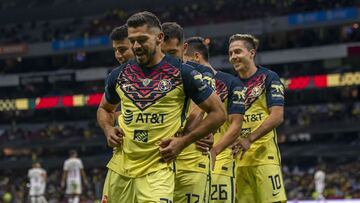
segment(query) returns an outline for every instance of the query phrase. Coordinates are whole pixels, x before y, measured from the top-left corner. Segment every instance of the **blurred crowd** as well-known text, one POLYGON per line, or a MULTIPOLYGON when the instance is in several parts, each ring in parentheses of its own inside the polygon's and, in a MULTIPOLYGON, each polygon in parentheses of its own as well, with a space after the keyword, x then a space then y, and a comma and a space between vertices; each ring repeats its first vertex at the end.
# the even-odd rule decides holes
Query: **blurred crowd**
MULTIPOLYGON (((356 42, 360 41, 360 24, 357 23, 339 26, 315 28, 302 30, 294 30, 286 32, 273 33, 257 36, 260 41, 259 49, 260 53, 264 51, 285 49, 300 48, 327 45, 350 42, 356 42)), ((0 61, 0 73, 22 73, 46 71, 53 71, 63 69, 81 69, 93 67, 111 67, 117 65, 111 50, 109 50, 98 52, 93 52, 79 51, 72 53, 60 55, 36 57, 34 58, 24 58, 20 57, 16 58, 7 58, 0 61), (98 60, 100 58, 103 60, 98 60)), ((209 46, 210 56, 213 57, 223 55, 227 56, 228 48, 228 36, 218 38, 211 38, 209 41, 209 46)), ((317 68, 312 67, 305 70, 303 69, 301 64, 286 64, 290 67, 288 73, 303 71, 306 72, 312 71, 319 72, 322 68, 323 64, 318 65, 314 64, 317 68)), ((109 30, 105 31, 101 34, 108 35, 115 25, 113 26, 109 26, 109 30)), ((292 76, 295 74, 288 74, 284 72, 284 77, 292 76)), ((9 34, 9 36, 4 38, 9 39, 14 34, 9 34)), ((62 26, 68 29, 73 26, 62 26)), ((74 25, 74 30, 79 28, 75 25, 74 25)), ((23 30, 21 34, 27 34, 23 30)), ((344 64, 341 68, 344 70, 344 64)), ((14 33, 18 33, 16 30, 14 33)), ((216 67, 221 69, 222 67, 216 67)), ((311 64, 306 65, 311 66, 311 64)))
MULTIPOLYGON (((191 26, 243 20, 283 15, 294 13, 323 10, 328 9, 351 7, 360 5, 359 1, 347 0, 318 0, 314 1, 302 0, 287 0, 283 1, 263 0, 240 1, 234 0, 213 0, 209 1, 194 1, 188 5, 176 4, 176 3, 169 7, 160 5, 153 11, 163 22, 170 21, 175 21, 184 26, 191 26)), ((72 38, 83 38, 101 35, 107 35, 114 27, 125 23, 127 18, 135 11, 127 11, 120 9, 112 9, 99 16, 88 17, 84 18, 68 19, 61 21, 28 22, 3 26, 0 29, 0 42, 5 43, 11 43, 26 42, 31 43, 43 41, 64 40, 72 38)))
POLYGON ((13 127, 5 130, 3 129, 0 130, 0 144, 8 144, 15 143, 19 141, 23 143, 28 143, 32 142, 33 144, 37 142, 43 142, 55 140, 63 140, 65 139, 69 141, 77 140, 86 141, 90 141, 100 137, 102 139, 102 133, 100 129, 95 122, 84 122, 82 123, 64 124, 62 123, 50 124, 43 127, 42 126, 36 127, 36 125, 32 125, 31 128, 27 128, 13 127))
MULTIPOLYGON (((356 199, 360 198, 360 164, 359 159, 355 161, 350 163, 337 165, 333 164, 329 164, 324 171, 326 174, 324 195, 326 199, 356 199)), ((287 166, 283 164, 283 171, 284 181, 285 187, 287 191, 287 195, 288 199, 296 199, 301 200, 308 199, 312 199, 316 198, 315 188, 314 181, 314 174, 316 170, 315 166, 306 168, 298 166, 287 166)))
POLYGON ((325 124, 331 122, 345 122, 358 121, 360 118, 360 102, 352 102, 348 103, 331 103, 315 105, 302 105, 291 107, 285 107, 285 125, 290 127, 299 126, 313 126, 317 124, 325 124))
MULTIPOLYGON (((29 189, 28 185, 29 181, 27 177, 27 171, 13 171, 9 172, 1 173, 0 178, 0 202, 7 203, 26 203, 30 202, 28 196, 29 189)), ((100 203, 102 195, 103 182, 104 182, 106 174, 106 170, 103 168, 98 168, 86 169, 86 165, 85 167, 88 181, 89 185, 83 185, 83 191, 81 197, 81 203, 100 203)), ((48 202, 49 203, 66 203, 67 201, 64 190, 60 186, 60 182, 62 175, 62 171, 58 169, 52 169, 47 172, 48 176, 47 181, 45 196, 48 202)))

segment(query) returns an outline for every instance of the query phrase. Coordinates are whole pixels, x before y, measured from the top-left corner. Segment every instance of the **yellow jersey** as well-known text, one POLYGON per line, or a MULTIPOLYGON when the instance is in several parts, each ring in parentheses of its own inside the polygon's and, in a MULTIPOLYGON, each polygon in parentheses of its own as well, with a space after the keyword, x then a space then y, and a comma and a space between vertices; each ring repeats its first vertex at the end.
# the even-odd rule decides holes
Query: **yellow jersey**
POLYGON ((165 163, 162 159, 159 152, 159 144, 161 140, 172 137, 181 128, 186 117, 189 99, 193 100, 197 104, 202 102, 210 96, 212 91, 202 80, 202 75, 191 67, 168 55, 166 55, 161 62, 153 67, 143 67, 134 60, 129 61, 112 71, 106 79, 105 96, 108 103, 121 105, 121 115, 118 120, 119 124, 125 134, 122 147, 118 148, 112 159, 107 166, 110 169, 123 176, 130 177, 140 177, 159 170, 167 168, 173 168, 173 164, 165 163))
MULTIPOLYGON (((269 108, 273 106, 284 106, 284 87, 278 75, 274 72, 262 67, 258 67, 256 73, 247 79, 241 79, 245 87, 246 92, 245 107, 246 109, 242 129, 241 137, 247 137, 260 126, 269 115, 269 108)), ((251 144, 250 149, 245 154, 242 160, 237 162, 238 166, 254 166, 268 164, 275 164, 279 165, 281 161, 279 147, 278 149, 276 129, 274 129, 251 144)))

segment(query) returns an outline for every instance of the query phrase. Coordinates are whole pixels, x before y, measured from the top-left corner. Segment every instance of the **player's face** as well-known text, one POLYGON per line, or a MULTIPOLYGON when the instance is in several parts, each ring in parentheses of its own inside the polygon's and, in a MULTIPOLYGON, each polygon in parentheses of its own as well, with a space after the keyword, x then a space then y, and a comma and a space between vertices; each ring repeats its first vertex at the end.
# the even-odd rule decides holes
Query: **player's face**
POLYGON ((157 46, 161 45, 162 39, 162 35, 159 29, 155 28, 149 28, 147 25, 143 25, 135 28, 133 27, 129 27, 128 30, 128 37, 130 44, 130 46, 133 52, 138 63, 145 66, 151 63, 157 51, 157 46))
POLYGON ((182 43, 176 38, 172 38, 165 41, 163 42, 161 46, 162 52, 165 53, 172 55, 174 57, 182 59, 183 58, 183 54, 184 48, 183 43, 182 43))
POLYGON ((120 64, 122 64, 129 60, 129 59, 134 58, 134 55, 131 49, 130 48, 130 44, 127 38, 123 40, 113 40, 112 42, 112 46, 115 54, 115 58, 117 59, 120 64))
POLYGON ((230 62, 233 66, 236 72, 242 71, 246 71, 249 69, 250 65, 250 64, 254 59, 255 54, 255 50, 248 50, 248 49, 245 45, 244 41, 240 40, 236 40, 238 41, 233 41, 229 46, 229 60, 230 62))

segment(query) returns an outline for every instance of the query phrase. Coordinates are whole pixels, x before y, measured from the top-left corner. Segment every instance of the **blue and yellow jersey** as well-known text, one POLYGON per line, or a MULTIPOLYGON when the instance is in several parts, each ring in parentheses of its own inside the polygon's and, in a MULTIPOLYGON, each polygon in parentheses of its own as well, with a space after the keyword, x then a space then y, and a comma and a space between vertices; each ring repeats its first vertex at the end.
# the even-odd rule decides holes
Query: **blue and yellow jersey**
POLYGON ((216 88, 215 80, 215 76, 214 73, 210 67, 205 66, 189 61, 188 61, 185 63, 195 68, 195 70, 196 70, 201 73, 203 77, 203 81, 206 82, 207 85, 211 87, 214 92, 216 88))
POLYGON ((212 91, 202 80, 202 75, 191 67, 169 56, 165 56, 159 64, 150 68, 142 68, 135 60, 131 60, 112 71, 106 79, 105 96, 107 101, 112 104, 121 104, 121 115, 118 119, 119 125, 123 130, 125 135, 123 145, 114 155, 107 166, 112 170, 121 175, 129 177, 139 177, 166 168, 172 168, 172 164, 163 163, 159 151, 159 142, 164 139, 172 137, 181 127, 186 117, 186 113, 189 99, 193 100, 197 104, 202 102, 210 96, 212 91))
MULTIPOLYGON (((208 174, 209 170, 209 160, 208 155, 204 155, 202 152, 197 149, 195 143, 194 143, 192 144, 191 144, 187 147, 180 153, 176 159, 176 169, 182 171, 188 171, 204 173, 208 174)), ((202 74, 204 83, 211 87, 214 83, 214 75, 211 69, 208 68, 199 64, 187 61, 186 64, 192 66, 196 70, 202 74)), ((190 108, 189 111, 190 113, 190 108)))
MULTIPOLYGON (((220 98, 226 109, 228 115, 235 114, 240 114, 244 115, 245 111, 244 103, 245 101, 245 97, 244 86, 240 80, 234 76, 229 74, 218 71, 215 76, 216 84, 216 93, 220 98)), ((224 151, 217 155, 216 160, 215 167, 213 173, 222 175, 233 176, 233 167, 231 167, 233 164, 232 152, 230 148, 224 149, 224 151)), ((214 144, 216 144, 227 131, 230 125, 229 119, 215 132, 214 137, 214 144)))
MULTIPOLYGON (((247 137, 262 124, 269 115, 269 108, 273 106, 284 106, 284 87, 278 75, 274 72, 262 67, 258 67, 256 73, 248 79, 242 79, 246 89, 245 106, 246 110, 243 123, 241 137, 247 137)), ((280 164, 280 152, 278 147, 276 129, 274 129, 254 142, 246 153, 241 161, 238 161, 238 166, 253 166, 267 164, 280 164)))

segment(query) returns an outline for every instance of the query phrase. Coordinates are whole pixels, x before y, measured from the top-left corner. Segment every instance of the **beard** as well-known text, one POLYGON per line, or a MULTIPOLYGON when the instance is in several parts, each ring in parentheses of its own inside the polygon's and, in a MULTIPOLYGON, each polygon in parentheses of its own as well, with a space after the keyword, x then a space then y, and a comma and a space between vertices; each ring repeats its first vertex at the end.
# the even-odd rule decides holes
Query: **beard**
MULTIPOLYGON (((149 65, 152 61, 156 53, 156 45, 153 45, 155 46, 150 49, 144 50, 142 51, 145 52, 140 54, 142 55, 137 55, 135 54, 135 56, 135 57, 137 61, 141 66, 145 66, 149 65)), ((135 51, 134 51, 134 53, 137 53, 135 51)))

